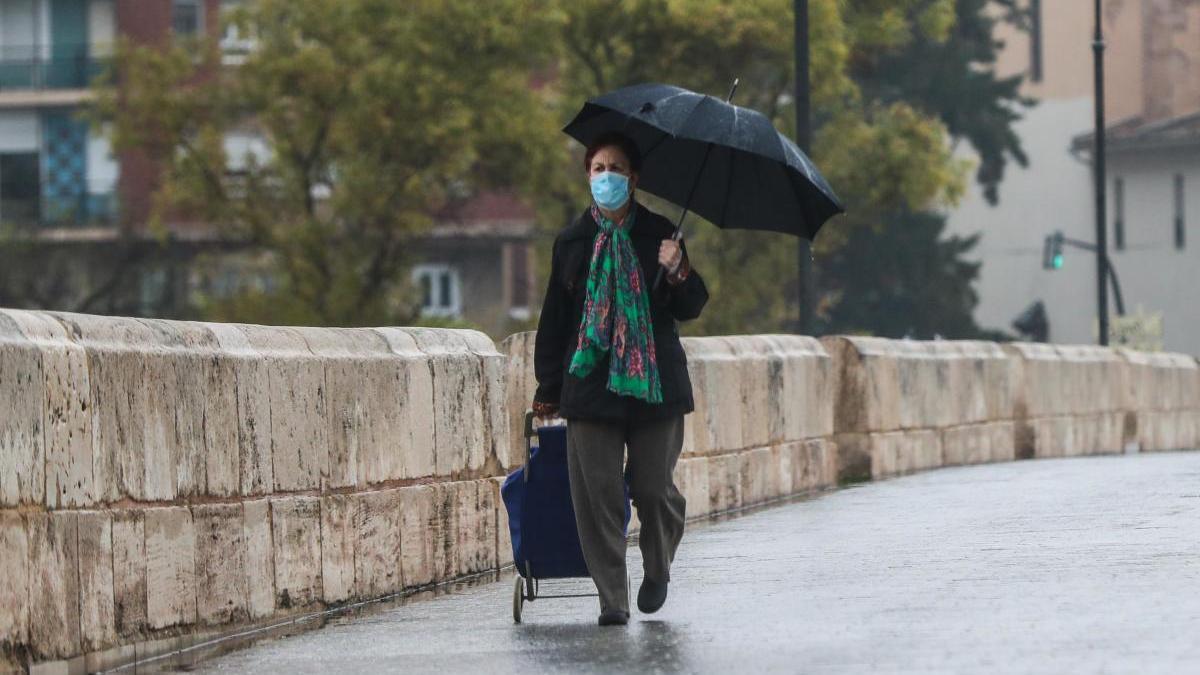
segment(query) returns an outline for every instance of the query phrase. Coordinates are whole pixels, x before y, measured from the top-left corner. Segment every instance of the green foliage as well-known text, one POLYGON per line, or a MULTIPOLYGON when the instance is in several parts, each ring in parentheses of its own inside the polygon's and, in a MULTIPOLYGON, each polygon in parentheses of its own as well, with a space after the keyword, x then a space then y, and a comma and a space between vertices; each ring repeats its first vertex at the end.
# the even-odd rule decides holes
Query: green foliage
POLYGON ((561 146, 545 96, 530 86, 531 74, 545 69, 553 59, 560 14, 542 0, 491 0, 485 3, 415 0, 400 7, 389 0, 257 0, 242 7, 233 18, 258 44, 241 66, 221 67, 214 46, 175 44, 166 49, 122 44, 115 62, 121 85, 103 87, 97 117, 113 124, 115 147, 142 150, 165 169, 151 220, 160 226, 165 221, 194 220, 218 225, 224 235, 269 252, 268 263, 278 284, 225 299, 211 298, 205 304, 210 317, 263 322, 347 325, 393 323, 413 319, 413 304, 405 273, 413 238, 429 226, 432 215, 449 202, 487 186, 500 185, 532 191, 552 167, 561 146), (246 161, 243 170, 231 173, 222 138, 239 129, 262 135, 269 151, 246 161))
POLYGON ((869 97, 882 102, 902 101, 941 120, 952 137, 967 139, 979 157, 976 179, 984 189, 985 197, 994 205, 998 200, 998 186, 1009 158, 1026 167, 1028 159, 1012 126, 1020 118, 1022 109, 1033 105, 1033 100, 1019 94, 1022 76, 997 78, 992 71, 1000 45, 993 36, 995 25, 1004 19, 1023 26, 1026 12, 1013 0, 956 0, 956 18, 943 40, 912 41, 896 53, 877 53, 856 62, 852 73, 869 97), (1003 12, 998 15, 989 9, 990 4, 1003 12))
POLYGON ((944 237, 945 217, 936 214, 904 212, 890 219, 889 226, 878 231, 863 229, 855 230, 846 245, 824 259, 822 265, 823 290, 830 298, 825 313, 824 333, 861 333, 897 338, 931 339, 937 337, 961 339, 996 339, 1004 336, 981 331, 974 323, 972 312, 979 299, 971 284, 978 276, 980 263, 962 259, 977 243, 978 235, 965 238, 956 236, 944 237))

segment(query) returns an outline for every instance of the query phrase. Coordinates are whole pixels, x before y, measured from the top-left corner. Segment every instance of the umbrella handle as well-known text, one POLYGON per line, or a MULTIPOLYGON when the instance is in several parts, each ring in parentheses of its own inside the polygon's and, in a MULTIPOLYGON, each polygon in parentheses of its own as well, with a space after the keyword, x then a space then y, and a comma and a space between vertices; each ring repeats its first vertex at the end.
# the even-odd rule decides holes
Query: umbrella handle
MULTIPOLYGON (((654 283, 651 290, 656 292, 665 276, 665 268, 660 263, 654 283)), ((679 223, 676 227, 672 235, 671 240, 678 241, 682 238, 682 232, 681 227, 684 215, 686 215, 686 211, 681 215, 679 223)))

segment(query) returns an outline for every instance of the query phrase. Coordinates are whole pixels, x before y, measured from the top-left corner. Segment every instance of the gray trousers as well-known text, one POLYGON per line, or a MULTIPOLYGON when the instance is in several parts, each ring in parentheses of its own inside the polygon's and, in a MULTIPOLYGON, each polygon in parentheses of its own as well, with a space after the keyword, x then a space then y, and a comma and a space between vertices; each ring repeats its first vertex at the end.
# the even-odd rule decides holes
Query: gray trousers
POLYGON ((584 557, 600 597, 601 610, 616 609, 629 611, 626 562, 626 540, 622 532, 624 516, 624 474, 628 471, 631 496, 641 524, 639 540, 645 576, 653 581, 668 582, 671 563, 684 531, 685 499, 673 482, 673 472, 682 448, 683 416, 656 421, 627 424, 572 420, 567 424, 567 446, 571 493, 584 557), (625 447, 629 448, 627 468, 625 464, 625 447))

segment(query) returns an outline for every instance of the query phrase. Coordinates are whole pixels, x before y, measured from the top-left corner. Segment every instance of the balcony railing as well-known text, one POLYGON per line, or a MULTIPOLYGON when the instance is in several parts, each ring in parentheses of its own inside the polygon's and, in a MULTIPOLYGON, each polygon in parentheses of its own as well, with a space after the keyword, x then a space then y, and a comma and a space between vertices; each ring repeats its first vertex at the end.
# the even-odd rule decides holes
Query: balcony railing
POLYGON ((60 89, 80 89, 88 87, 95 76, 101 72, 106 60, 90 55, 87 45, 67 48, 54 44, 51 56, 43 56, 31 53, 37 50, 28 47, 0 48, 0 91, 60 89))
POLYGON ((26 230, 98 227, 114 226, 117 211, 116 194, 109 193, 91 193, 61 198, 49 198, 42 196, 34 198, 0 198, 0 226, 16 226, 26 230))

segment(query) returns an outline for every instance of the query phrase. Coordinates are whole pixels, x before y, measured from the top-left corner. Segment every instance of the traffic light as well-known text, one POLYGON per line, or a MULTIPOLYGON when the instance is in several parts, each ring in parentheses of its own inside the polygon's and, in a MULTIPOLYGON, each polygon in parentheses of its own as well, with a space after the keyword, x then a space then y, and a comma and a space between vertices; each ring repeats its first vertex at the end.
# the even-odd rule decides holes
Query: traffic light
POLYGON ((1061 231, 1055 231, 1053 234, 1046 236, 1044 243, 1043 268, 1049 270, 1054 270, 1061 269, 1064 264, 1063 245, 1064 237, 1061 231))

